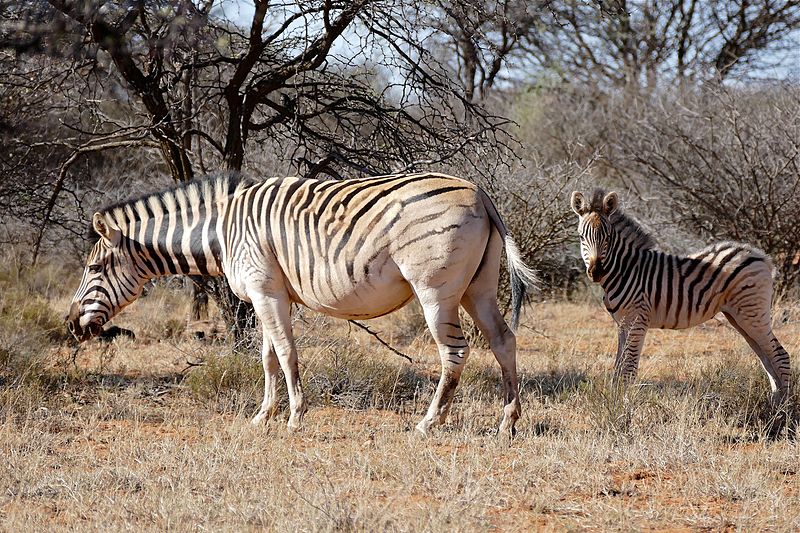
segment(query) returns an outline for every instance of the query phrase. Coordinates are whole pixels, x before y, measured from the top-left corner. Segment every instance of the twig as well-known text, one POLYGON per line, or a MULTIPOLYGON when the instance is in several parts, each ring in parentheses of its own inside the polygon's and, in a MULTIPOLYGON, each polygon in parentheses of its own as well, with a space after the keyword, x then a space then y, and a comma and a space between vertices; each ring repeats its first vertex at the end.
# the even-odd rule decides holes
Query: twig
POLYGON ((546 339, 550 339, 551 337, 543 332, 536 329, 528 325, 522 323, 521 327, 525 328, 530 330, 536 334, 546 339))
POLYGON ((371 335, 376 339, 383 345, 395 354, 400 356, 412 363, 414 362, 412 358, 396 349, 390 345, 378 336, 378 334, 365 325, 353 320, 349 320, 347 321, 357 326, 365 331, 371 335))
POLYGON ((178 346, 177 342, 169 338, 168 342, 170 345, 172 347, 181 353, 186 356, 186 365, 179 373, 184 374, 189 370, 195 367, 205 366, 205 362, 201 357, 197 357, 197 362, 190 361, 189 357, 194 355, 178 346))
POLYGON ((81 350, 82 344, 78 343, 74 347, 71 354, 71 362, 73 366, 74 371, 77 372, 77 357, 80 350, 81 350))
POLYGON ((201 360, 201 361, 197 362, 193 362, 188 359, 186 360, 186 364, 187 366, 183 369, 182 369, 180 373, 184 374, 189 370, 192 368, 196 367, 205 366, 205 362, 201 360))
POLYGON ((32 255, 31 266, 35 266, 39 253, 44 234, 50 221, 50 217, 55 207, 57 199, 64 186, 69 168, 78 160, 79 156, 86 153, 95 152, 118 148, 144 145, 148 143, 141 138, 135 138, 133 139, 125 139, 106 142, 99 144, 92 144, 97 141, 91 141, 82 146, 74 148, 70 156, 62 164, 51 194, 45 207, 44 214, 39 228, 37 234, 32 255))

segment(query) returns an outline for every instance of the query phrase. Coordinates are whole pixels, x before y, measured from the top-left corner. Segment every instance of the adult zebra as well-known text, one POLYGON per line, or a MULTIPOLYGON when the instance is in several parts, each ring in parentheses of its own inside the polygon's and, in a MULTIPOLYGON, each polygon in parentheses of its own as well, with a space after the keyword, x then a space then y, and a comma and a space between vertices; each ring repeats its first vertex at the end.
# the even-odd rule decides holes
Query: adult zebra
POLYGON ((682 329, 703 323, 721 311, 757 354, 770 380, 773 404, 781 404, 789 394, 790 372, 790 358, 773 333, 771 323, 771 309, 773 286, 771 261, 763 252, 747 244, 723 242, 712 245, 687 257, 671 255, 658 250, 652 237, 633 219, 620 211, 617 193, 597 189, 589 202, 580 192, 572 192, 571 207, 578 216, 581 252, 590 279, 603 287, 605 306, 618 325, 618 348, 615 363, 614 379, 626 382, 635 377, 647 328, 682 329))
POLYGON ((342 319, 367 319, 393 312, 417 296, 440 354, 442 373, 432 403, 417 429, 424 434, 431 425, 445 419, 469 351, 458 317, 459 304, 465 308, 487 339, 502 371, 505 402, 501 431, 513 432, 521 411, 517 379, 515 337, 499 311, 496 298, 501 251, 505 246, 512 283, 512 323, 515 327, 525 292, 534 285, 535 275, 525 264, 490 199, 480 188, 465 180, 440 174, 428 173, 339 181, 277 177, 258 183, 227 176, 201 180, 106 209, 93 215, 93 226, 100 238, 89 255, 81 284, 72 302, 67 320, 69 329, 81 342, 99 333, 101 326, 138 297, 146 280, 168 274, 225 275, 235 295, 252 303, 263 327, 264 400, 252 423, 260 423, 275 413, 278 369, 284 370, 290 405, 289 429, 299 428, 306 409, 290 322, 290 307, 293 302, 342 319))

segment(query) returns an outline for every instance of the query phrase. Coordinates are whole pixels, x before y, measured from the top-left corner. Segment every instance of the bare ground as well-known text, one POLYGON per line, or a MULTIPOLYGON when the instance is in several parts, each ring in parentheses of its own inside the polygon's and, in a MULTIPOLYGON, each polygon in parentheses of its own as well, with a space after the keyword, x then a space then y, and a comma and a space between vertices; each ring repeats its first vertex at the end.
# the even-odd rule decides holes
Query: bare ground
MULTIPOLYGON (((290 435, 284 426, 286 414, 262 428, 248 424, 260 401, 260 363, 251 356, 231 355, 225 345, 198 341, 181 332, 187 302, 161 290, 125 310, 115 323, 136 330, 139 339, 89 343, 77 350, 57 341, 39 345, 46 363, 23 380, 8 376, 0 396, 0 446, 4 459, 0 468, 0 517, 3 529, 268 530, 661 530, 797 530, 800 526, 800 455, 797 444, 786 432, 769 439, 766 378, 746 344, 724 321, 681 332, 650 332, 637 385, 621 398, 606 385, 617 338, 611 320, 595 299, 585 303, 537 303, 528 309, 518 338, 524 412, 515 441, 494 435, 501 413, 499 369, 488 351, 474 348, 448 424, 424 439, 412 430, 430 400, 438 370, 438 358, 412 309, 375 322, 373 327, 415 359, 411 364, 385 350, 370 336, 339 322, 308 315, 298 319, 303 377, 312 403, 302 431, 290 435)), ((791 355, 800 354, 800 306, 783 303, 776 314, 776 333, 791 355)), ((55 308, 66 305, 63 295, 48 302, 55 308)))

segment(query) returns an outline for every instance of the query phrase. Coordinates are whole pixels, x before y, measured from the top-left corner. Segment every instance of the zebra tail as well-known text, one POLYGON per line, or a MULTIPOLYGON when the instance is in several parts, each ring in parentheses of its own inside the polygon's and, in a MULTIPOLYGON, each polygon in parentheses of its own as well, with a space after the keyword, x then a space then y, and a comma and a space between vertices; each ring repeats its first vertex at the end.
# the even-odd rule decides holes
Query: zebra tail
POLYGON ((510 281, 512 296, 512 304, 511 327, 516 332, 519 322, 520 312, 523 304, 527 302, 531 292, 538 289, 539 282, 535 270, 524 263, 516 243, 510 235, 506 233, 505 240, 505 245, 510 281))
POLYGON ((535 270, 524 263, 519 249, 516 243, 510 235, 496 208, 490 198, 482 189, 478 188, 484 206, 493 224, 497 229, 504 240, 512 294, 512 311, 511 324, 512 330, 516 331, 522 306, 529 298, 529 293, 538 289, 539 283, 535 270))

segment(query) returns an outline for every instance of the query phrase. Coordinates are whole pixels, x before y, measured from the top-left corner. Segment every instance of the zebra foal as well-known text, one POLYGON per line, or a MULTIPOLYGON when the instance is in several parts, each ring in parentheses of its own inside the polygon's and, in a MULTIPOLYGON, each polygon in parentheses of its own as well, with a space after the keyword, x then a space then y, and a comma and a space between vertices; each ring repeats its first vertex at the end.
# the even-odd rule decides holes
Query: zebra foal
POLYGON ((306 408, 290 319, 291 304, 297 303, 332 316, 348 319, 367 319, 394 312, 416 296, 422 306, 426 322, 439 349, 442 372, 432 403, 417 429, 424 434, 431 425, 444 421, 469 352, 459 321, 458 308, 464 306, 486 338, 502 370, 505 402, 501 431, 512 433, 521 411, 518 386, 515 337, 497 307, 497 292, 501 253, 505 246, 513 288, 512 323, 515 327, 526 289, 532 287, 535 275, 525 264, 490 199, 480 188, 465 180, 440 174, 428 173, 339 181, 276 177, 257 183, 226 176, 198 181, 94 213, 93 226, 100 238, 89 255, 80 286, 72 301, 66 324, 81 342, 99 333, 103 324, 138 297, 147 279, 170 274, 225 275, 235 295, 252 303, 263 328, 262 360, 265 376, 264 399, 252 423, 260 423, 276 414, 278 371, 284 371, 290 406, 289 429, 299 428, 306 408))
POLYGON ((605 293, 604 304, 618 326, 618 346, 614 369, 614 382, 627 382, 635 378, 647 328, 682 329, 703 323, 721 311, 758 356, 770 380, 773 404, 778 405, 788 398, 790 381, 790 357, 773 333, 771 323, 771 308, 773 292, 772 265, 768 256, 750 245, 732 242, 720 242, 686 257, 671 255, 658 250, 654 239, 634 220, 621 211, 617 194, 597 189, 588 201, 580 192, 572 192, 571 207, 579 218, 578 228, 582 255, 589 278, 602 286, 605 293))

